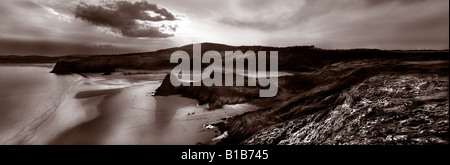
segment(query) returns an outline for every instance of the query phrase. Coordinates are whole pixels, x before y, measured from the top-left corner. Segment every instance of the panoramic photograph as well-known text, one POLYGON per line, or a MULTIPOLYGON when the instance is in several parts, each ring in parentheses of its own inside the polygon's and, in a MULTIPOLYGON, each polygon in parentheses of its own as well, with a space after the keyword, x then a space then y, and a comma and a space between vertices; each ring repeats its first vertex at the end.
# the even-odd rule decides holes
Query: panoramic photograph
MULTIPOLYGON (((242 145, 449 145, 449 0, 236 0, 45 0, 3 0, 0 6, 0 145, 242 145)), ((180 155, 182 159, 193 159, 189 149, 189 155, 180 155)), ((257 153, 264 157, 268 153, 257 153)))

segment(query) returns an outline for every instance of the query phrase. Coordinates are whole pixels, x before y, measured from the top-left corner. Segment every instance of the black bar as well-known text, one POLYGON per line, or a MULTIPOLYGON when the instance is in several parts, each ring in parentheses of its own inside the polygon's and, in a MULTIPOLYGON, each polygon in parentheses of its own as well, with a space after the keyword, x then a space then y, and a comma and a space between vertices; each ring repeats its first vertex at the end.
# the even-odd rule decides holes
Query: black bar
POLYGON ((92 159, 110 161, 118 160, 137 161, 158 161, 188 163, 210 163, 210 160, 203 159, 199 160, 187 159, 182 159, 182 153, 190 151, 195 152, 214 152, 215 156, 211 163, 218 162, 222 162, 226 163, 230 162, 262 162, 260 163, 270 162, 274 163, 279 162, 311 161, 320 162, 339 162, 344 163, 348 161, 353 161, 357 159, 363 159, 367 161, 382 163, 386 161, 412 162, 423 161, 429 162, 445 160, 448 157, 449 149, 448 145, 424 146, 170 146, 157 145, 153 146, 129 146, 125 145, 109 146, 99 146, 95 145, 89 146, 77 146, 0 146, 0 157, 22 156, 30 158, 41 159, 46 157, 51 158, 55 157, 69 160, 92 159), (247 155, 246 159, 233 157, 231 160, 226 158, 226 150, 237 151, 239 154, 241 150, 248 150, 261 151, 266 150, 268 157, 267 159, 253 157, 251 160, 247 155))

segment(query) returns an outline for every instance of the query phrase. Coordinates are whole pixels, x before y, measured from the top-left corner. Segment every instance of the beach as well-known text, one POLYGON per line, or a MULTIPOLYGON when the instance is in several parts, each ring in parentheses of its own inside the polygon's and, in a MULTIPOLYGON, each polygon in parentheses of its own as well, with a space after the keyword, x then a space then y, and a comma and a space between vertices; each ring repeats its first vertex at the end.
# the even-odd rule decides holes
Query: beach
MULTIPOLYGON (((247 104, 227 105, 222 108, 211 111, 206 111, 206 105, 199 106, 196 100, 182 97, 178 95, 168 96, 152 96, 154 92, 160 85, 165 73, 126 75, 119 73, 114 73, 110 75, 93 74, 79 75, 63 75, 57 76, 47 72, 48 68, 37 66, 43 72, 39 74, 48 74, 55 77, 50 80, 65 79, 57 93, 43 91, 44 95, 35 98, 33 93, 27 93, 15 94, 16 98, 31 98, 36 102, 45 102, 46 106, 41 107, 30 104, 26 107, 15 106, 3 107, 0 111, 5 118, 4 114, 15 114, 7 116, 7 120, 1 120, 0 143, 5 144, 28 144, 77 145, 122 145, 154 145, 175 145, 216 144, 219 140, 212 140, 222 134, 217 128, 209 125, 219 122, 223 119, 257 109, 255 105, 247 104)), ((10 99, 12 94, 5 94, 1 100, 3 104, 14 105, 18 104, 17 100, 10 99)), ((54 90, 55 84, 50 84, 47 90, 54 90)), ((25 99, 21 102, 31 102, 25 99)))

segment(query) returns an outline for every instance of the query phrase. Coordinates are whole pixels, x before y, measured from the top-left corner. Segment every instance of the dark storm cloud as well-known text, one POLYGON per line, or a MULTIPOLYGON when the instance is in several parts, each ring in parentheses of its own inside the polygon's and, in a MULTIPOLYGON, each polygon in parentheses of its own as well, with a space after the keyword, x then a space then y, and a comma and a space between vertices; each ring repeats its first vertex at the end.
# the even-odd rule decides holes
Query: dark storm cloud
POLYGON ((124 36, 133 37, 145 37, 160 38, 164 38, 173 36, 172 34, 168 34, 160 32, 158 27, 147 27, 146 29, 130 28, 121 29, 122 33, 124 36))
POLYGON ((161 38, 165 38, 173 36, 173 34, 162 33, 158 27, 148 26, 143 26, 136 23, 136 20, 157 22, 162 21, 172 21, 176 20, 175 16, 165 8, 160 8, 155 4, 151 4, 145 1, 132 3, 124 1, 117 1, 119 2, 103 4, 103 6, 93 5, 82 3, 77 6, 74 14, 76 18, 79 18, 95 25, 111 27, 120 30, 123 36, 132 37, 142 37, 161 38), (146 12, 152 12, 157 15, 150 15, 146 12))

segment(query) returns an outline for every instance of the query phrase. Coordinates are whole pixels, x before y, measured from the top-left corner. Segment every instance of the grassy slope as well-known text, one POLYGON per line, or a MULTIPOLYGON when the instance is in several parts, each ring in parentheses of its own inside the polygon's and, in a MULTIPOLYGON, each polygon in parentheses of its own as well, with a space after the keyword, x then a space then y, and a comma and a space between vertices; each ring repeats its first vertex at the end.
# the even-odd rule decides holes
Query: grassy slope
MULTIPOLYGON (((294 91, 292 98, 280 104, 270 107, 266 107, 259 111, 245 114, 229 119, 225 126, 231 136, 224 143, 233 144, 239 143, 250 144, 389 144, 394 143, 417 144, 448 143, 448 91, 448 59, 444 56, 440 62, 406 62, 398 59, 368 60, 353 60, 326 66, 319 70, 305 74, 299 74, 289 77, 285 77, 281 85, 294 91)), ((415 61, 423 61, 427 58, 416 58, 415 61)))

